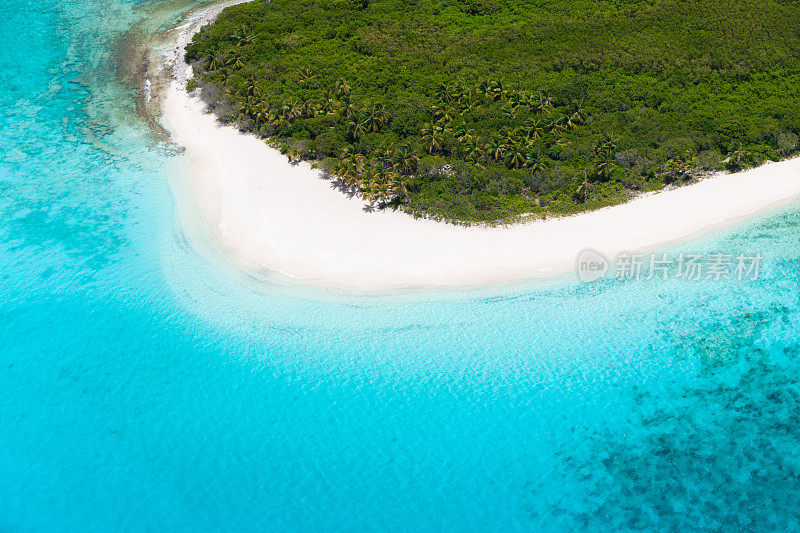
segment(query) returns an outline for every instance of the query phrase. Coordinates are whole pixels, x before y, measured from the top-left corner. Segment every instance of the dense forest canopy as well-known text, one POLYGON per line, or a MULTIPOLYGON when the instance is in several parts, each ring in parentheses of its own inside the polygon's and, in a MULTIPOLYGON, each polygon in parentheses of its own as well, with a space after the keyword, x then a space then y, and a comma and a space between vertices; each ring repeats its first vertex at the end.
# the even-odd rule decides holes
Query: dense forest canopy
POLYGON ((197 34, 186 52, 197 73, 189 88, 199 84, 221 118, 268 137, 292 158, 313 160, 372 203, 398 207, 414 214, 465 222, 510 220, 525 215, 565 214, 622 202, 638 192, 687 181, 704 172, 721 169, 735 170, 796 153, 800 128, 800 1, 776 0, 270 0, 259 0, 226 9, 216 22, 197 34))

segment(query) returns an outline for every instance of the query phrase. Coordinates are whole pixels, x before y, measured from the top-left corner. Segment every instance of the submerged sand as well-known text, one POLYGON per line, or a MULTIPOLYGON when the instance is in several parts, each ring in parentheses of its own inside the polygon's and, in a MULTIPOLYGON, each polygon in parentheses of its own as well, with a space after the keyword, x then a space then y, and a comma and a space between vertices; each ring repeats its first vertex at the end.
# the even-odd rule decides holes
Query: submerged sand
POLYGON ((721 174, 688 186, 639 197, 629 203, 571 217, 500 227, 463 227, 427 220, 418 220, 399 212, 365 210, 365 202, 342 194, 306 163, 293 165, 277 151, 254 136, 241 133, 234 127, 220 125, 199 97, 186 93, 185 81, 189 67, 182 61, 183 47, 201 25, 210 21, 228 2, 196 15, 177 32, 171 64, 173 78, 164 95, 162 123, 174 142, 183 147, 182 170, 206 232, 228 256, 242 266, 255 271, 267 270, 299 281, 369 290, 400 287, 476 285, 553 275, 573 270, 578 252, 589 247, 611 257, 621 252, 643 249, 702 234, 723 225, 800 198, 800 159, 793 159, 734 174, 721 174))

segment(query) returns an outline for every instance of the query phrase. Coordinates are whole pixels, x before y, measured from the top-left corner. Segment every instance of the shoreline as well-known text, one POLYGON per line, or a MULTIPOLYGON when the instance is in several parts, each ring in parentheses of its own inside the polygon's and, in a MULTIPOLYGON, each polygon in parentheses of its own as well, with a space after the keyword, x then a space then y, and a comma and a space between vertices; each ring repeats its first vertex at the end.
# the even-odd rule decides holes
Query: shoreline
POLYGON ((800 198, 800 157, 770 164, 734 174, 718 174, 691 185, 644 195, 622 204, 582 214, 504 226, 461 226, 421 219, 397 211, 366 211, 364 202, 341 193, 307 163, 292 164, 281 154, 256 136, 239 132, 234 126, 220 126, 199 96, 187 94, 184 86, 191 68, 183 60, 183 49, 200 27, 212 21, 225 7, 243 2, 236 0, 204 7, 172 31, 176 33, 162 66, 170 75, 158 100, 162 108, 162 124, 174 143, 184 148, 181 169, 189 190, 178 201, 193 202, 205 231, 228 258, 250 273, 280 276, 299 282, 361 290, 474 286, 561 275, 572 271, 579 251, 590 248, 612 257, 621 252, 644 250, 701 235, 800 198))

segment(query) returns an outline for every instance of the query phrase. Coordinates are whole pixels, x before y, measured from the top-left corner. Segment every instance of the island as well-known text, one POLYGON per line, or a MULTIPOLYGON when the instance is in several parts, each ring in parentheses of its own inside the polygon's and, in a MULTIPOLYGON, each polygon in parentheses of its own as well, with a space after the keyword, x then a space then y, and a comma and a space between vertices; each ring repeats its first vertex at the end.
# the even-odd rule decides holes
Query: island
POLYGON ((196 72, 189 89, 199 86, 218 118, 267 139, 293 160, 310 160, 339 180, 342 191, 358 194, 373 206, 397 208, 414 215, 465 223, 509 221, 575 213, 624 202, 639 194, 689 182, 718 170, 734 171, 791 156, 798 150, 800 107, 800 15, 791 3, 770 0, 556 2, 481 0, 274 0, 251 2, 231 7, 194 37, 185 54, 196 72))
POLYGON ((791 157, 798 149, 797 67, 793 65, 795 16, 780 2, 754 4, 714 3, 567 3, 471 5, 452 3, 248 2, 233 0, 204 6, 190 14, 168 37, 149 72, 164 131, 181 152, 174 188, 185 231, 194 242, 258 279, 371 291, 414 287, 473 286, 574 273, 578 255, 589 249, 612 260, 620 253, 655 249, 718 229, 800 199, 800 158, 791 157))

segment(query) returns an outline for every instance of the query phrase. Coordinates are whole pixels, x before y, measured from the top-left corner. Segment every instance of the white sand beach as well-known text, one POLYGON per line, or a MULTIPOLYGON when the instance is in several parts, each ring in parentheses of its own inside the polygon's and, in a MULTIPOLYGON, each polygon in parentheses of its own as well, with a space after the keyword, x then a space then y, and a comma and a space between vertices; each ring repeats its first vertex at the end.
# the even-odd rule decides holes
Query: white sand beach
MULTIPOLYGON (((185 91, 186 64, 176 60, 171 84, 164 98, 163 124, 175 143, 184 147, 183 164, 192 195, 213 239, 234 260, 247 268, 266 269, 301 281, 369 290, 417 286, 452 286, 475 285, 546 276, 573 270, 578 252, 589 247, 611 257, 623 251, 643 249, 702 234, 720 226, 800 198, 800 158, 772 164, 732 175, 722 174, 685 187, 644 196, 625 204, 582 215, 503 227, 462 227, 426 220, 416 220, 401 212, 365 211, 363 201, 343 195, 306 163, 291 165, 284 156, 255 137, 218 124, 214 116, 206 113, 203 101, 185 91)), ((219 5, 183 27, 174 51, 182 58, 182 48, 190 35, 219 12, 219 5)))

